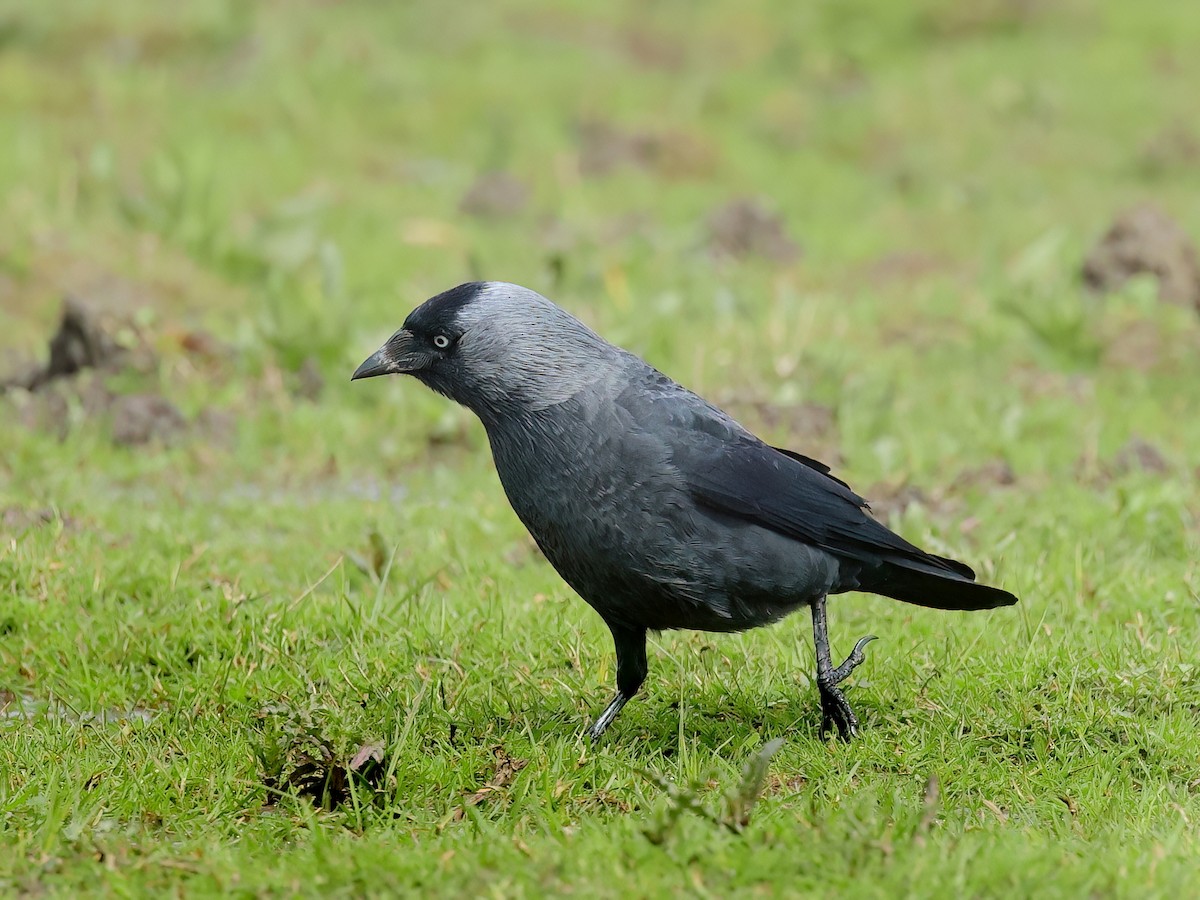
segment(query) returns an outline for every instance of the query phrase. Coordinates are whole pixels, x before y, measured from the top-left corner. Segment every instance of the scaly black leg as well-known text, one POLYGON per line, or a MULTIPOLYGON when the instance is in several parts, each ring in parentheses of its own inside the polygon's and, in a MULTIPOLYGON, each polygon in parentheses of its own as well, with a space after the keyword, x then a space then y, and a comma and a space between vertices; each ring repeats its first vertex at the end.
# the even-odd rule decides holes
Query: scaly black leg
POLYGON ((830 729, 831 723, 837 726, 840 738, 847 741, 858 732, 858 721, 843 693, 838 687, 865 658, 864 649, 869 642, 877 638, 873 635, 865 636, 858 641, 848 657, 837 667, 833 667, 827 631, 826 614, 826 598, 822 597, 811 605, 817 664, 817 681, 821 703, 822 717, 821 732, 824 736, 830 729))
POLYGON ((629 628, 609 623, 615 644, 617 663, 617 692, 615 697, 589 730, 590 739, 595 742, 613 722, 623 707, 637 692, 645 680, 648 670, 646 651, 646 630, 642 628, 629 628))

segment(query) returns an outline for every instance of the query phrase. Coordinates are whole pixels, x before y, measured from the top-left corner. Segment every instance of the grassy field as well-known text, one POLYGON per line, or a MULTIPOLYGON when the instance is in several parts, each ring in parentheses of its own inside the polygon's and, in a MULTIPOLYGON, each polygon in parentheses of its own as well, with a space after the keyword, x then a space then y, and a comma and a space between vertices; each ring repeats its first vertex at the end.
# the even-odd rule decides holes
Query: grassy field
POLYGON ((1200 891, 1200 486, 1200 319, 1139 278, 1105 298, 1086 293, 1078 276, 1085 253, 1122 208, 1149 200, 1200 237, 1200 10, 1177 0, 782 3, 436 3, 0 1, 0 376, 44 355, 67 294, 106 311, 128 351, 121 367, 0 395, 0 894, 383 895, 404 891, 497 896, 577 895, 1190 896, 1200 891), (830 462, 906 537, 966 560, 1024 602, 989 614, 940 613, 858 594, 835 598, 829 620, 836 652, 867 631, 879 635, 849 692, 866 730, 852 745, 821 741, 808 615, 745 635, 664 634, 651 641, 651 679, 596 748, 581 733, 608 700, 615 671, 607 629, 537 554, 502 496, 479 424, 410 380, 349 383, 349 374, 427 295, 476 277, 521 282, 548 294, 608 336, 724 406, 765 438, 830 462), (780 738, 759 793, 742 781, 780 738))

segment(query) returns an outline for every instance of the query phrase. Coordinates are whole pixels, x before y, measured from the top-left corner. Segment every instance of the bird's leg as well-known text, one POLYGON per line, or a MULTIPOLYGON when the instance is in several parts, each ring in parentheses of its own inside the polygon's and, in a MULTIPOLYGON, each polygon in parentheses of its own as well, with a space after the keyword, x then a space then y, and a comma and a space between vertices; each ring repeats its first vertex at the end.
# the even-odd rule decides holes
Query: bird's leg
POLYGON ((589 730, 590 739, 595 742, 613 722, 626 703, 636 694, 646 677, 648 669, 646 653, 646 630, 642 628, 629 628, 610 624, 615 646, 617 661, 617 692, 615 697, 589 730))
POLYGON ((864 649, 869 642, 877 638, 873 635, 865 636, 858 641, 848 657, 839 666, 833 667, 827 631, 826 612, 826 598, 823 596, 811 605, 817 665, 817 683, 820 696, 822 715, 821 734, 825 735, 830 729, 831 723, 837 726, 840 738, 847 741, 857 733, 859 722, 839 686, 865 658, 864 649))

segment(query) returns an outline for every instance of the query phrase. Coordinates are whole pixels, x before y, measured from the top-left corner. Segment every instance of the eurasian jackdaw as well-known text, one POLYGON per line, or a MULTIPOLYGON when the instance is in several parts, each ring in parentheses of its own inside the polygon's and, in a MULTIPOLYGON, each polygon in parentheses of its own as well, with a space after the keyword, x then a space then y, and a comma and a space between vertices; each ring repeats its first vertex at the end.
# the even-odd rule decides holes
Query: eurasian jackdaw
POLYGON ((865 502, 819 461, 765 444, 723 412, 631 354, 606 342, 571 315, 532 290, 503 282, 466 283, 429 299, 410 314, 402 327, 355 371, 352 379, 406 373, 476 413, 485 427, 500 480, 515 511, 555 569, 601 616, 613 634, 617 659, 617 695, 589 730, 593 740, 601 735, 643 683, 647 673, 646 631, 683 628, 730 633, 774 622, 802 606, 812 611, 823 734, 833 722, 847 740, 859 724, 838 685, 862 662, 870 635, 859 640, 844 663, 833 666, 826 626, 826 595, 852 591, 871 592, 922 606, 951 610, 987 609, 1016 603, 1014 594, 975 582, 973 570, 960 562, 926 553, 873 519, 865 502))

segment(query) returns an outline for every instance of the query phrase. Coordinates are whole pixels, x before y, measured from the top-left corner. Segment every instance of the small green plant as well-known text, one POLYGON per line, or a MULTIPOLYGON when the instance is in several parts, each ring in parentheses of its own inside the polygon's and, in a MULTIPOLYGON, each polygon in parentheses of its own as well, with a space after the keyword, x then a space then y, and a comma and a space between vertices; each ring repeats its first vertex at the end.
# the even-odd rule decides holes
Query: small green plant
POLYGON ((698 782, 682 788, 658 773, 639 768, 639 773, 648 781, 661 789, 665 794, 666 804, 657 821, 644 829, 645 836, 654 844, 663 844, 682 814, 691 813, 711 823, 734 833, 740 833, 749 825, 751 812, 761 794, 771 760, 784 744, 783 738, 777 738, 765 743, 746 763, 740 781, 724 793, 722 808, 714 811, 706 804, 701 792, 704 785, 698 782))
POLYGON ((288 250, 299 254, 273 265, 267 277, 263 300, 263 311, 258 320, 258 329, 263 342, 273 350, 283 368, 294 371, 308 363, 333 364, 344 361, 349 343, 351 312, 346 297, 342 257, 336 245, 327 240, 321 240, 301 255, 298 247, 288 250))

